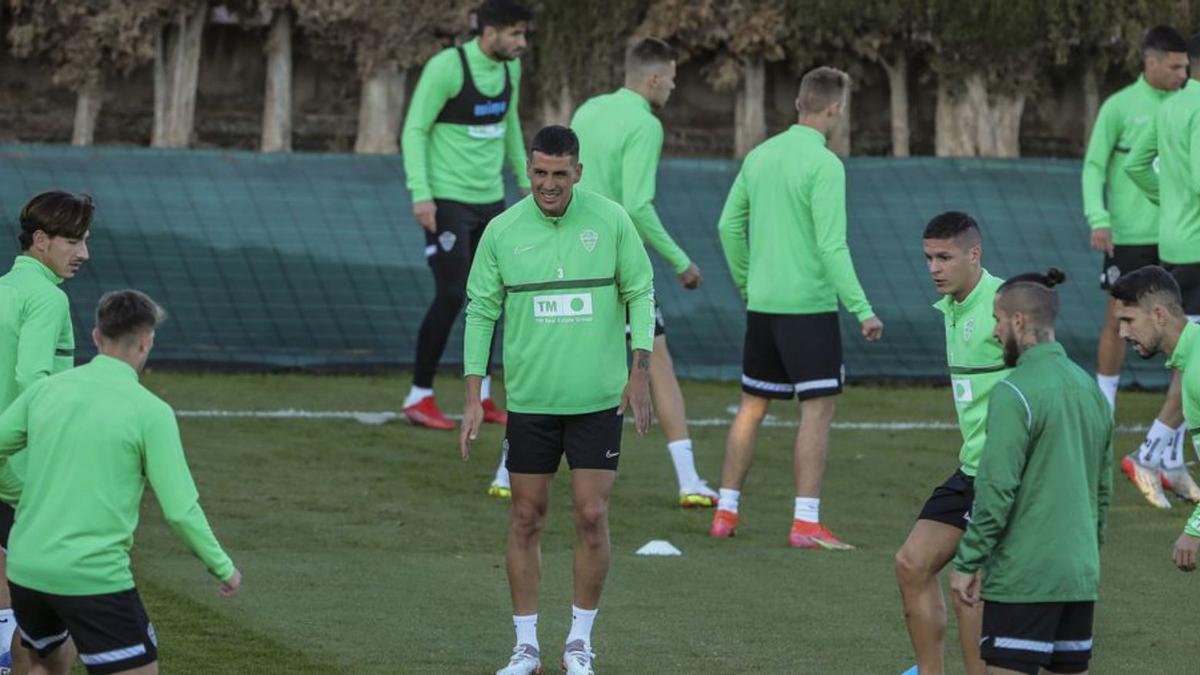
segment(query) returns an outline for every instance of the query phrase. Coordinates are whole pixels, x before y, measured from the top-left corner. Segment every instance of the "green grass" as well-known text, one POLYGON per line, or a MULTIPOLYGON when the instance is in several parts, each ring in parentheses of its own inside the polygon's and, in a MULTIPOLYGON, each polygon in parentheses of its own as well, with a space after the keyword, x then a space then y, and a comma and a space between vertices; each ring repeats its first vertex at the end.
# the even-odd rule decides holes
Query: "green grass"
MULTIPOLYGON (((498 457, 501 429, 486 427, 470 464, 459 461, 455 435, 399 425, 366 426, 353 421, 184 419, 181 423, 189 458, 214 529, 246 577, 241 597, 228 601, 164 523, 153 500, 147 499, 135 550, 135 575, 160 638, 162 666, 167 673, 491 673, 507 659, 513 638, 503 555, 507 506, 483 496, 498 457)), ((674 478, 660 432, 640 438, 628 428, 612 508, 613 562, 593 637, 602 673, 766 672, 771 673, 898 673, 913 663, 892 570, 892 558, 929 491, 955 468, 958 432, 834 432, 822 508, 824 521, 860 549, 846 553, 795 551, 786 547, 792 500, 791 428, 764 428, 742 502, 742 525, 736 540, 714 541, 705 536, 712 513, 674 507, 674 478), (667 538, 685 553, 680 558, 642 558, 632 552, 654 538, 667 538)), ((1119 478, 1104 561, 1103 599, 1098 611, 1094 673, 1190 672, 1195 656, 1177 627, 1197 580, 1174 571, 1168 555, 1187 511, 1156 512, 1145 505, 1123 478, 1119 478)), ((408 383, 405 377, 150 375, 147 384, 179 409, 396 409, 408 383)), ((565 465, 557 478, 543 547, 544 565, 539 633, 544 651, 553 662, 569 628, 571 550, 570 497, 565 465)), ((853 388, 842 398, 839 420, 953 420, 949 393, 941 388, 853 388)), ((684 383, 690 417, 723 417, 738 394, 735 384, 684 383)), ((702 476, 717 482, 725 427, 692 430, 702 476)), ((1152 394, 1122 394, 1118 421, 1135 424, 1149 421, 1160 400, 1152 394)), ((439 381, 443 408, 458 412, 460 384, 448 378, 439 381)), ((962 672, 955 639, 947 644, 950 672, 962 672)), ((1122 433, 1118 452, 1126 451, 1141 439, 1122 433)), ((788 418, 796 406, 776 402, 773 413, 788 418)))

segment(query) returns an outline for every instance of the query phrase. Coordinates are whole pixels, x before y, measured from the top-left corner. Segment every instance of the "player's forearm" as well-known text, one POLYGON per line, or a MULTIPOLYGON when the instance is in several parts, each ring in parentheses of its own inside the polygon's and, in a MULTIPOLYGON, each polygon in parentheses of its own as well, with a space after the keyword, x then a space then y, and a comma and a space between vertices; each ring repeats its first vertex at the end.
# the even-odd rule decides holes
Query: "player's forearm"
POLYGON ((172 528, 217 579, 224 581, 232 577, 234 565, 217 540, 198 501, 194 501, 182 512, 170 514, 164 513, 164 517, 172 528))
POLYGON ((1185 533, 1194 537, 1200 537, 1200 505, 1198 505, 1190 516, 1185 525, 1185 533))
POLYGON ((658 215, 652 202, 645 202, 639 205, 631 205, 627 209, 642 240, 657 252, 669 265, 676 274, 680 274, 690 266, 691 262, 688 256, 666 230, 658 215))
POLYGON ((654 311, 653 293, 651 288, 638 293, 630 298, 627 305, 630 319, 630 345, 632 350, 644 350, 648 352, 653 351, 654 329, 654 311))
POLYGON ((413 93, 402 131, 402 155, 407 185, 413 202, 432 200, 432 190, 429 183, 428 158, 429 138, 438 115, 448 96, 442 91, 444 85, 438 84, 447 78, 447 74, 434 59, 426 65, 413 93))
POLYGON ((514 177, 519 188, 529 189, 531 185, 526 170, 527 158, 523 133, 517 107, 518 98, 514 89, 511 107, 506 115, 506 125, 505 136, 506 152, 514 177))
POLYGON ((495 326, 495 319, 484 316, 477 312, 471 312, 469 307, 466 318, 463 345, 464 375, 483 377, 487 375, 488 362, 495 326))
POLYGON ((432 189, 428 180, 428 130, 422 130, 415 127, 411 130, 406 125, 402 138, 402 156, 405 174, 406 186, 410 193, 412 203, 432 200, 432 189))
POLYGON ((860 321, 865 321, 876 315, 873 310, 858 279, 848 247, 824 257, 825 270, 833 284, 836 292, 843 305, 860 321))
POLYGON ((1136 146, 1125 166, 1125 172, 1133 184, 1151 201, 1157 204, 1159 200, 1159 186, 1158 177, 1153 168, 1153 163, 1156 156, 1156 148, 1143 143, 1136 146))
POLYGON ((1085 218, 1092 229, 1111 226, 1111 216, 1105 207, 1104 192, 1106 168, 1085 161, 1082 173, 1082 195, 1085 218))

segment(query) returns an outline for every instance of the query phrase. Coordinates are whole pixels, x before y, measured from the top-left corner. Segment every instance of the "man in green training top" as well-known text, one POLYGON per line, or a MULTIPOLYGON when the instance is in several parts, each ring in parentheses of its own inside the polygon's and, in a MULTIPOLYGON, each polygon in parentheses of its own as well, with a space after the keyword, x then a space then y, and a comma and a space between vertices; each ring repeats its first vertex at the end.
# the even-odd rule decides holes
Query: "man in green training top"
MULTIPOLYGON (((413 382, 403 405, 404 415, 414 424, 433 429, 452 430, 455 424, 444 416, 436 404, 433 388, 435 372, 465 299, 465 288, 471 262, 485 225, 505 208, 502 168, 506 155, 521 188, 527 190, 524 145, 518 111, 521 72, 519 58, 526 48, 526 35, 533 13, 516 0, 485 0, 476 13, 479 36, 459 47, 443 50, 427 62, 412 96, 402 134, 404 170, 416 220, 425 232, 425 254, 435 281, 435 296, 418 332, 413 382)), ((488 377, 483 392, 487 423, 505 424, 505 413, 492 402, 488 377)), ((507 476, 501 466, 491 493, 499 497, 508 496, 507 476)))
POLYGON ((506 560, 517 640, 510 662, 497 675, 528 675, 542 672, 536 631, 540 569, 540 534, 545 524, 552 480, 564 452, 570 465, 576 535, 572 624, 562 659, 567 675, 592 675, 591 630, 609 564, 608 506, 621 450, 622 413, 632 407, 638 433, 645 433, 650 423, 649 367, 653 340, 653 273, 647 253, 628 214, 615 201, 575 187, 584 168, 578 161, 579 143, 572 130, 553 125, 538 132, 531 145, 528 171, 534 192, 489 223, 471 270, 464 347, 466 402, 460 442, 465 461, 483 417, 480 389, 495 325, 503 312, 506 321, 503 355, 508 387, 509 419, 504 442, 513 490, 506 560), (626 315, 631 327, 632 370, 627 366, 626 315))
MULTIPOLYGON (((943 314, 947 356, 953 395, 963 441, 959 455, 960 467, 931 494, 894 561, 907 627, 917 660, 917 673, 944 673, 943 648, 947 617, 938 575, 951 560, 969 522, 974 493, 973 484, 984 443, 988 398, 994 386, 1010 372, 1004 363, 1003 349, 994 335, 993 299, 1003 281, 982 268, 982 240, 978 225, 967 213, 948 211, 930 220, 924 231, 923 246, 928 269, 938 292, 945 295, 935 306, 943 314)), ((978 608, 955 601, 954 605, 967 672, 971 675, 984 675, 986 668, 978 653, 982 615, 978 608)))
MULTIPOLYGON (((40 379, 74 366, 74 336, 68 298, 60 287, 63 281, 72 277, 89 258, 87 242, 94 213, 92 197, 59 191, 47 191, 33 197, 22 210, 19 217, 21 254, 16 257, 12 269, 0 278, 0 412, 4 411, 20 394, 40 379)), ((12 644, 14 660, 22 662, 29 657, 14 638, 16 623, 13 619, 8 590, 6 585, 0 591, 0 654, 12 644)), ((0 490, 0 547, 7 549, 17 495, 0 490)), ((26 453, 17 453, 0 472, 12 474, 15 481, 24 475, 26 453)), ((6 554, 0 551, 0 578, 4 573, 6 554)))
MULTIPOLYGON (((1158 208, 1139 191, 1124 171, 1128 154, 1138 140, 1154 123, 1154 117, 1161 103, 1180 88, 1187 76, 1188 57, 1185 39, 1170 26, 1156 26, 1145 34, 1141 47, 1143 73, 1137 80, 1109 97, 1101 106, 1093 127, 1084 160, 1082 179, 1084 213, 1091 230, 1091 247, 1105 255, 1099 285, 1105 290, 1121 275, 1145 265, 1158 263, 1158 208)), ((1106 319, 1100 333, 1097 356, 1097 382, 1114 408, 1126 351, 1118 335, 1111 299, 1107 304, 1106 319)), ((1174 438, 1174 430, 1156 429, 1152 439, 1162 444, 1174 438)))
MULTIPOLYGON (((1174 369, 1181 375, 1182 401, 1186 425, 1191 430, 1193 444, 1200 455, 1200 327, 1185 316, 1180 286, 1175 277, 1160 266, 1148 266, 1121 277, 1109 291, 1116 302, 1121 336, 1132 345, 1137 353, 1144 358, 1150 358, 1161 352, 1168 356, 1167 367, 1174 369)), ((1196 566, 1197 551, 1200 547, 1200 507, 1196 507, 1174 547, 1173 562, 1183 571, 1193 571, 1196 566)))
MULTIPOLYGON (((1154 123, 1136 143, 1125 166, 1128 175, 1150 200, 1159 204, 1158 257, 1163 267, 1173 274, 1181 289, 1183 310, 1193 321, 1200 321, 1200 194, 1195 190, 1200 173, 1200 69, 1197 65, 1183 90, 1161 105, 1154 123)), ((1123 459, 1122 468, 1153 505, 1168 509, 1170 504, 1162 490, 1164 484, 1185 500, 1200 503, 1200 490, 1184 463, 1184 417, 1181 400, 1180 375, 1175 371, 1165 400, 1141 448, 1123 459)), ((1188 52, 1193 64, 1200 64, 1200 34, 1188 39, 1188 52)))
POLYGON ((100 354, 88 364, 35 382, 0 417, 0 463, 19 451, 29 455, 23 483, 3 482, 4 492, 20 494, 12 535, 8 571, 9 586, 24 645, 33 651, 34 671, 66 675, 72 664, 62 645, 69 635, 79 649, 79 658, 91 673, 157 673, 157 638, 135 587, 130 565, 130 552, 146 481, 153 488, 165 519, 218 580, 222 594, 230 597, 238 592, 242 576, 216 541, 198 501, 198 494, 186 462, 173 409, 137 382, 149 354, 162 310, 143 293, 129 290, 107 293, 99 302, 92 336, 100 354))
POLYGON ((1059 297, 1052 288, 1066 278, 1053 268, 1048 274, 1024 274, 1009 279, 995 293, 995 336, 1003 344, 1005 364, 1015 369, 991 391, 988 407, 986 443, 979 461, 971 519, 954 559, 950 585, 960 601, 973 606, 984 600, 981 652, 991 674, 1086 673, 1093 646, 1093 619, 1100 583, 1100 547, 1111 497, 1113 420, 1111 408, 1093 378, 1072 362, 1054 336, 1059 297))
MULTIPOLYGON (((594 191, 622 204, 628 212, 644 242, 659 253, 677 275, 684 288, 697 289, 702 281, 699 269, 666 231, 655 210, 656 173, 663 143, 662 125, 651 109, 665 105, 674 87, 676 66, 674 50, 663 41, 653 38, 642 38, 627 51, 625 59, 625 86, 615 92, 598 96, 585 102, 574 115, 571 126, 581 140, 580 161, 587 169, 580 180, 580 188, 594 191)), ((661 310, 656 307, 655 344, 651 359, 651 387, 657 419, 667 439, 667 445, 677 476, 680 506, 686 507, 713 507, 718 496, 697 473, 687 426, 685 405, 667 345, 661 310)))
POLYGON ((840 160, 826 146, 827 138, 840 122, 849 85, 849 76, 838 70, 822 66, 804 75, 796 102, 798 124, 763 143, 748 155, 731 188, 718 225, 720 239, 735 284, 747 304, 747 324, 743 355, 742 398, 727 439, 718 509, 709 532, 712 537, 733 537, 737 526, 740 491, 750 467, 757 431, 772 399, 800 399, 801 418, 794 449, 796 498, 789 544, 798 548, 852 549, 819 522, 819 505, 830 427, 844 379, 838 308, 838 299, 861 322, 862 336, 871 342, 881 337, 883 328, 858 282, 846 240, 845 171, 840 160))

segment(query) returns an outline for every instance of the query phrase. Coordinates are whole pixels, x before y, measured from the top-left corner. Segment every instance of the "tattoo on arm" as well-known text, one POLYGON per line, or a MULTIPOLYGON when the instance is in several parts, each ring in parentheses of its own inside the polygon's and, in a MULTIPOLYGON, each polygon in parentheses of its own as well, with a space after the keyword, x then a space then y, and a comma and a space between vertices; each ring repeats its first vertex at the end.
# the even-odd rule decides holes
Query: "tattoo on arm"
POLYGON ((635 353, 636 366, 639 370, 648 371, 650 363, 649 358, 649 352, 642 350, 637 350, 635 353))

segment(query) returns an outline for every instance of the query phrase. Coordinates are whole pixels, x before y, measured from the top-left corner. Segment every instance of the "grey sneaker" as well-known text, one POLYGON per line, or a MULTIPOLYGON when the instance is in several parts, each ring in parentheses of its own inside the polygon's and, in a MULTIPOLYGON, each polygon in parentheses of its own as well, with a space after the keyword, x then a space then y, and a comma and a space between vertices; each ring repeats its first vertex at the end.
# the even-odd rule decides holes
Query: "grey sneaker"
POLYGON ((1123 471, 1129 479, 1139 490, 1150 504, 1160 509, 1170 509, 1171 505, 1164 492, 1159 468, 1146 466, 1138 462, 1138 454, 1136 451, 1124 457, 1121 465, 1123 471))
POLYGON ((1193 503, 1200 503, 1200 488, 1189 473, 1186 467, 1181 467, 1174 469, 1162 469, 1162 482, 1180 498, 1193 503))
POLYGON ((513 653, 507 666, 497 671, 495 675, 543 675, 544 671, 540 659, 539 650, 529 644, 521 644, 514 648, 513 653))
POLYGON ((562 665, 565 675, 596 675, 593 666, 594 654, 588 649, 583 640, 575 640, 565 645, 562 665))

